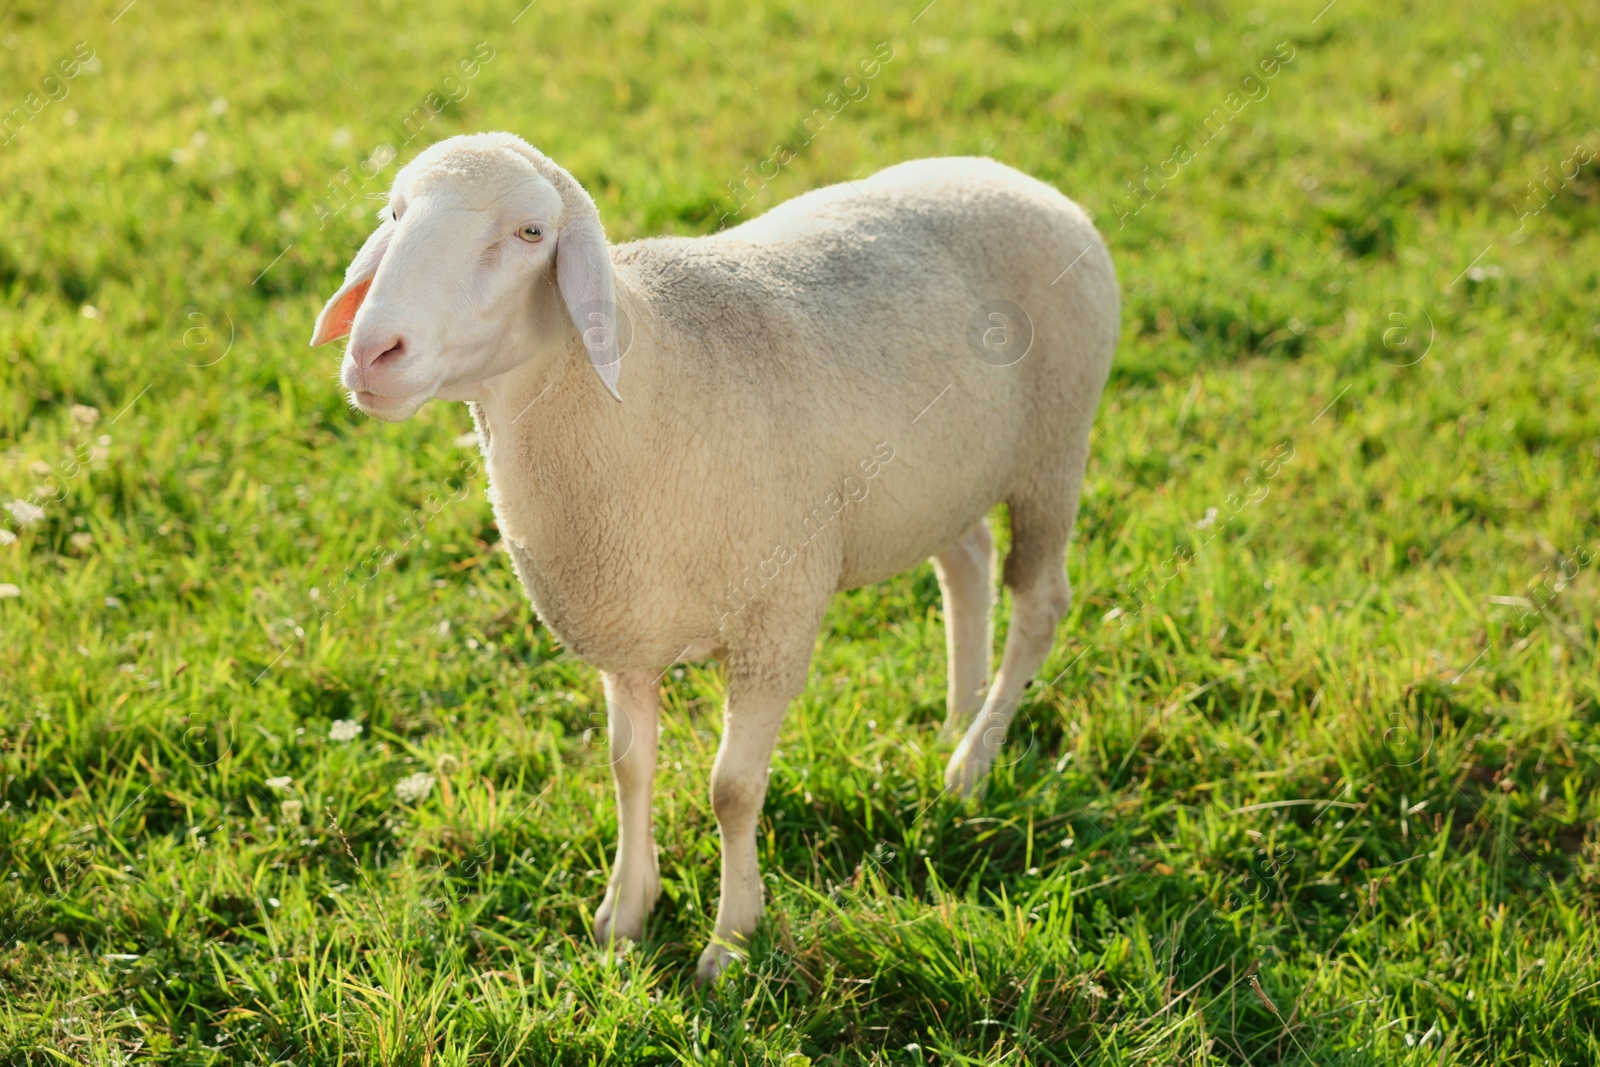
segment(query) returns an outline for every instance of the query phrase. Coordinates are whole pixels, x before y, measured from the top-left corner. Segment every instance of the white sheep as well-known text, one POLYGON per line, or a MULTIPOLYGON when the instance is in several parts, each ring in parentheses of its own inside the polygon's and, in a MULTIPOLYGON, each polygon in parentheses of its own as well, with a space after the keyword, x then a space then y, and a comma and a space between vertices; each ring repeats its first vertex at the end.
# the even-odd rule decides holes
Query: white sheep
POLYGON ((1071 597, 1063 558, 1075 518, 1092 421, 1118 337, 1120 299, 1109 254, 1086 214, 1053 188, 987 158, 920 159, 798 197, 749 222, 706 237, 653 239, 609 247, 593 200, 570 174, 514 134, 453 136, 428 148, 398 174, 382 219, 316 322, 313 346, 350 334, 341 376, 356 408, 388 422, 407 418, 431 397, 468 401, 480 435, 497 524, 537 614, 564 645, 603 672, 619 813, 617 858, 594 928, 598 940, 639 939, 660 889, 651 813, 660 679, 673 662, 718 657, 726 671, 727 704, 710 794, 723 845, 719 911, 697 975, 712 979, 738 954, 764 910, 755 834, 773 747, 787 704, 801 692, 830 594, 886 579, 931 556, 944 597, 949 659, 947 730, 965 729, 946 770, 946 787, 967 794, 994 760, 1025 689, 1046 658, 1071 597), (992 539, 985 515, 999 501, 1008 505, 1012 542, 1003 573, 1015 604, 1000 666, 991 686, 992 539))

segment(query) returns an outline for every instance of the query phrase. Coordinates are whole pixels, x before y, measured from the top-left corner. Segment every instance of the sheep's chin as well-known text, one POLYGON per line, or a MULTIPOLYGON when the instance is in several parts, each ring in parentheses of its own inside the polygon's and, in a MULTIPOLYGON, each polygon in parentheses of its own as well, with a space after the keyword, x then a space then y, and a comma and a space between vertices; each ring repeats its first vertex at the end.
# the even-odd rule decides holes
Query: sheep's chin
POLYGON ((355 390, 350 393, 350 402, 358 410, 383 422, 400 422, 410 418, 432 397, 432 392, 427 390, 405 397, 389 397, 355 390))
POLYGON ((446 401, 478 401, 483 399, 485 391, 484 386, 484 380, 473 380, 465 382, 448 383, 441 386, 435 394, 435 398, 446 401))

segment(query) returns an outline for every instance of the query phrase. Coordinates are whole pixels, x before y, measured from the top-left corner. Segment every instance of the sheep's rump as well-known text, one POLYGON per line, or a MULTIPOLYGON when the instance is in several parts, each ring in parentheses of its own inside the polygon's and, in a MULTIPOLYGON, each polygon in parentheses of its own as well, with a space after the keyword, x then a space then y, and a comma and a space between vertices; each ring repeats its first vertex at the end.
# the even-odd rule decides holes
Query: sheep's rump
POLYGON ((681 363, 661 370, 679 378, 711 413, 706 442, 764 488, 758 495, 733 489, 723 500, 734 539, 756 546, 780 537, 795 551, 830 551, 837 557, 837 588, 880 581, 949 546, 997 501, 1074 513, 1088 432, 1118 335, 1119 298, 1109 255, 1090 221, 1073 202, 1043 183, 989 159, 921 160, 798 197, 750 222, 708 238, 647 240, 615 249, 616 267, 647 304, 648 327, 681 363), (822 442, 823 448, 794 449, 795 441, 822 442))

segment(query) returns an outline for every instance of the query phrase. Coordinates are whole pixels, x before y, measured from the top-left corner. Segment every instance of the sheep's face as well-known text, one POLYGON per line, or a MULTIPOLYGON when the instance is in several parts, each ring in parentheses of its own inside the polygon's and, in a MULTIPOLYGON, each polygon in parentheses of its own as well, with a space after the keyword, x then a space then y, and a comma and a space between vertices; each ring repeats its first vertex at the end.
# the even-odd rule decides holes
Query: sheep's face
MULTIPOLYGON (((555 263, 558 242, 578 267, 593 259, 583 227, 566 226, 571 206, 531 156, 538 154, 507 134, 453 138, 431 147, 398 174, 380 224, 353 261, 342 286, 319 318, 313 345, 350 333, 340 378, 356 408, 387 422, 408 418, 429 399, 479 399, 498 377, 528 362, 551 362, 570 350, 576 334, 566 307, 576 307, 567 265, 555 263)), ((602 231, 598 234, 606 298, 614 303, 602 231)), ((588 196, 567 176, 568 195, 588 196)))

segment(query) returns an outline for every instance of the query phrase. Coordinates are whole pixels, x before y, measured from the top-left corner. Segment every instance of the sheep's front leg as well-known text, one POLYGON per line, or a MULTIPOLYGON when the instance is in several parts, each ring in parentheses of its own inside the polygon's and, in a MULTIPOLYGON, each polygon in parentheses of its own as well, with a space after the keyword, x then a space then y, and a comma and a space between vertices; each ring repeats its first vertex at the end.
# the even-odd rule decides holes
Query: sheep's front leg
POLYGON ((619 839, 614 866, 604 900, 595 915, 595 938, 602 945, 616 939, 643 940, 646 917, 661 894, 651 811, 658 742, 659 677, 648 672, 603 673, 608 708, 610 756, 617 794, 619 839))
POLYGON ((713 938, 698 960, 697 979, 702 982, 713 980, 740 954, 763 914, 764 898, 757 853, 756 830, 767 787, 771 754, 791 693, 764 688, 751 691, 730 673, 728 697, 722 738, 711 776, 711 802, 719 827, 721 846, 720 896, 713 938))

